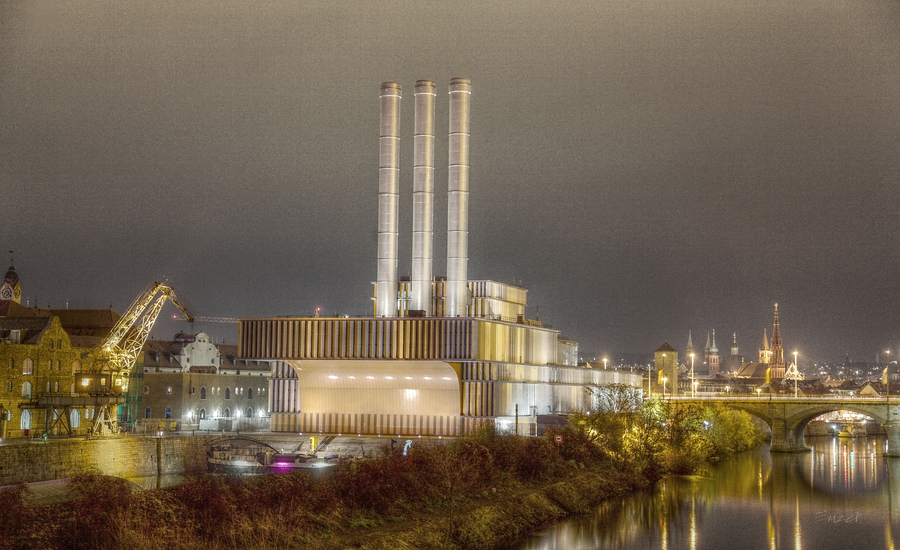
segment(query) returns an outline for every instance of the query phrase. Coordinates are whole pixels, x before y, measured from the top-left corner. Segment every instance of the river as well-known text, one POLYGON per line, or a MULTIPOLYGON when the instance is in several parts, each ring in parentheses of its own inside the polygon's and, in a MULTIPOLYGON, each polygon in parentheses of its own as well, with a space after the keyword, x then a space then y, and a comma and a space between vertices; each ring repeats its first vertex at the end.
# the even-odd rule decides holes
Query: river
POLYGON ((844 438, 820 436, 806 438, 813 452, 801 454, 769 454, 768 445, 711 463, 701 476, 669 476, 660 481, 653 492, 641 493, 603 504, 592 514, 570 518, 531 538, 517 548, 524 550, 646 549, 650 550, 837 549, 900 549, 900 458, 883 458, 887 440, 883 437, 844 438))

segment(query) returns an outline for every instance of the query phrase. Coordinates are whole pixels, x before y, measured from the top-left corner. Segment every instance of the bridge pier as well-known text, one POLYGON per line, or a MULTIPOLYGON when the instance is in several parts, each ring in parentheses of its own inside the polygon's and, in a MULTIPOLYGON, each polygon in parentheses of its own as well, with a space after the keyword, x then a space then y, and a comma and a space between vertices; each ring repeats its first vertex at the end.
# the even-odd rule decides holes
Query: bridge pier
POLYGON ((888 444, 888 449, 883 455, 889 457, 900 457, 900 421, 896 420, 883 423, 883 426, 887 432, 888 444))
POLYGON ((771 418, 770 423, 772 434, 770 452, 781 452, 786 453, 809 452, 811 449, 805 443, 804 429, 807 422, 803 421, 791 424, 785 418, 771 418))

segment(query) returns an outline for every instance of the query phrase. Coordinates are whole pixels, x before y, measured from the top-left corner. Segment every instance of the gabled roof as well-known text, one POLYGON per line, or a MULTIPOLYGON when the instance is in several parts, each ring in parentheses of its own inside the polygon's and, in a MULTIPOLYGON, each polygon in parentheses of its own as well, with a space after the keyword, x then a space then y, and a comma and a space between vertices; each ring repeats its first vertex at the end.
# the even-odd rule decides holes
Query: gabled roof
POLYGON ((8 318, 0 318, 0 333, 7 337, 9 332, 15 330, 22 331, 19 341, 24 344, 37 344, 46 330, 50 327, 53 321, 53 317, 42 317, 8 318))
POLYGON ((77 310, 67 310, 49 310, 51 314, 59 317, 64 330, 71 335, 90 336, 105 338, 120 319, 120 315, 110 309, 95 310, 91 309, 77 310))

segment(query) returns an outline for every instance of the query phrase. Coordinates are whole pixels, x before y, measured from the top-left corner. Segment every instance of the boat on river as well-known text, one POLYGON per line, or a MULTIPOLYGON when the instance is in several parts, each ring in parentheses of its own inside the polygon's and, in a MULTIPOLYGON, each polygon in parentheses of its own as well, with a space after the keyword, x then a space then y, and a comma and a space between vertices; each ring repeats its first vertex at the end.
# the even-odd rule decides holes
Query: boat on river
POLYGON ((207 464, 209 473, 222 473, 234 475, 249 475, 333 466, 330 457, 320 458, 315 455, 300 452, 278 453, 271 450, 259 450, 226 444, 220 444, 210 448, 207 453, 207 464))

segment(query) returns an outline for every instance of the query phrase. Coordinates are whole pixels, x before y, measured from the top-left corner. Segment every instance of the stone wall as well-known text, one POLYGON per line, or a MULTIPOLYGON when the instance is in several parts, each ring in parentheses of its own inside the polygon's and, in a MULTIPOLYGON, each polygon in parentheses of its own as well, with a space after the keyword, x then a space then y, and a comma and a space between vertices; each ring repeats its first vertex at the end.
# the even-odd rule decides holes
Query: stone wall
POLYGON ((74 439, 43 442, 24 442, 0 446, 0 487, 25 482, 35 482, 67 478, 78 474, 91 472, 127 478, 188 473, 206 470, 205 444, 218 436, 165 437, 161 438, 124 436, 116 439, 92 440, 74 439))

